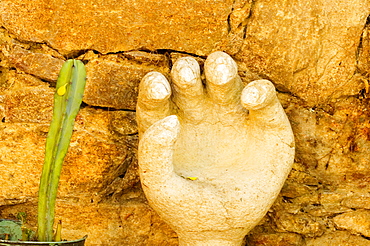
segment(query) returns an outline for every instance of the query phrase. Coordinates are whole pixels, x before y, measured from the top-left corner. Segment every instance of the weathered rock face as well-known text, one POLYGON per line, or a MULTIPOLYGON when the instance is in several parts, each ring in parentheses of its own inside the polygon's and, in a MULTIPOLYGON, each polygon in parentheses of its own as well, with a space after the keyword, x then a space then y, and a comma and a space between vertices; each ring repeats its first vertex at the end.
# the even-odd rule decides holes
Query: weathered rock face
POLYGON ((156 71, 167 73, 169 72, 169 61, 164 55, 153 55, 149 56, 144 52, 129 52, 121 56, 113 55, 97 58, 93 58, 87 65, 87 76, 90 82, 87 85, 84 98, 84 102, 92 106, 111 107, 117 109, 124 109, 135 110, 136 106, 136 100, 138 93, 138 86, 142 77, 149 72, 156 71))
POLYGON ((370 149, 369 77, 370 71, 370 9, 368 0, 344 1, 295 1, 265 0, 210 1, 206 0, 156 1, 57 1, 1 0, 0 5, 0 204, 0 217, 14 218, 18 212, 27 212, 30 226, 35 226, 38 181, 43 160, 44 145, 52 110, 52 96, 59 69, 66 58, 77 57, 86 63, 88 78, 83 108, 78 116, 70 150, 64 164, 59 193, 57 217, 64 220, 66 238, 74 238, 89 235, 87 245, 177 245, 177 236, 148 206, 138 181, 136 151, 138 141, 135 114, 138 86, 143 75, 149 71, 159 71, 167 75, 175 59, 188 54, 192 55, 202 64, 203 58, 215 50, 224 50, 236 59, 244 84, 259 78, 270 79, 279 89, 279 97, 291 122, 296 140, 296 154, 294 167, 277 200, 263 220, 246 238, 247 245, 307 245, 311 246, 334 245, 369 245, 370 175, 369 155, 370 149))
POLYGON ((257 1, 253 8, 253 13, 248 23, 243 48, 237 55, 242 60, 254 71, 272 80, 284 91, 288 91, 301 98, 310 106, 322 104, 344 95, 356 95, 361 87, 361 72, 357 70, 356 62, 361 45, 361 37, 368 14, 369 2, 365 0, 359 0, 348 2, 339 0, 331 1, 320 0, 316 1, 302 1, 296 0, 284 2, 273 0, 257 1))
POLYGON ((204 0, 190 1, 186 0, 174 1, 159 1, 155 0, 143 1, 123 1, 105 0, 89 1, 85 0, 79 1, 70 0, 66 1, 17 1, 2 1, 0 9, 2 16, 2 24, 6 29, 15 34, 22 40, 36 42, 46 42, 63 54, 67 54, 77 51, 91 49, 103 53, 123 51, 138 49, 171 49, 204 55, 208 53, 217 43, 227 36, 228 25, 227 20, 232 8, 232 0, 222 1, 204 0), (167 34, 171 29, 171 35, 167 34), (198 38, 193 39, 194 35, 198 38), (192 32, 191 36, 187 35, 192 32))

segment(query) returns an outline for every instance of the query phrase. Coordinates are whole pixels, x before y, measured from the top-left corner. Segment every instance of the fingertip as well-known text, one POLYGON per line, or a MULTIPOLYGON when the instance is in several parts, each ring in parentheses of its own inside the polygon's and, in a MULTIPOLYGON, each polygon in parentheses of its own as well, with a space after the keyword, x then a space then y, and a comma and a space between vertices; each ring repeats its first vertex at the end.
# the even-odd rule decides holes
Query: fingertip
POLYGON ((243 90, 241 96, 241 102, 243 106, 244 107, 249 110, 258 110, 263 108, 267 106, 273 102, 276 97, 276 91, 274 86, 270 81, 266 80, 259 80, 249 83, 243 90))
POLYGON ((235 61, 227 54, 223 52, 218 51, 213 53, 209 55, 205 63, 204 67, 207 83, 207 90, 208 94, 214 103, 226 105, 234 104, 239 102, 240 93, 242 89, 242 83, 237 71, 238 71, 237 65, 235 61))
POLYGON ((171 76, 175 84, 181 88, 187 88, 201 82, 200 79, 200 67, 198 63, 194 58, 190 57, 182 57, 177 60, 174 64, 171 71, 171 76))
POLYGON ((168 135, 168 139, 172 142, 176 140, 178 136, 180 131, 180 123, 178 117, 175 115, 170 115, 163 119, 158 123, 159 127, 162 128, 162 134, 163 136, 168 135))
POLYGON ((142 99, 146 101, 161 101, 169 98, 171 94, 171 88, 168 81, 164 75, 158 72, 152 71, 154 72, 150 72, 144 76, 140 84, 139 93, 139 100, 142 99))
POLYGON ((144 134, 143 139, 146 139, 150 145, 167 146, 172 146, 175 140, 176 140, 180 130, 180 124, 177 116, 175 115, 170 115, 156 122, 151 126, 149 128, 144 134))
POLYGON ((138 123, 138 127, 140 138, 141 138, 143 132, 144 132, 152 125, 159 120, 164 118, 169 115, 170 115, 171 107, 170 97, 172 92, 169 84, 165 76, 158 72, 150 72, 144 76, 139 86, 139 93, 137 101, 136 114, 136 118, 138 123))
POLYGON ((163 127, 169 130, 173 130, 177 131, 179 129, 180 125, 178 118, 176 115, 171 115, 169 116, 168 116, 162 120, 163 127))
POLYGON ((213 53, 208 56, 205 62, 205 73, 208 81, 216 85, 221 85, 225 84, 234 79, 237 75, 237 70, 238 70, 236 62, 227 54, 223 52, 219 51, 213 53))
POLYGON ((201 78, 200 71, 200 67, 197 61, 192 57, 182 57, 177 60, 174 64, 171 70, 172 85, 173 91, 173 95, 172 100, 178 109, 178 113, 182 119, 186 119, 192 121, 199 121, 202 117, 202 113, 204 109, 202 103, 205 97, 204 90, 201 78))

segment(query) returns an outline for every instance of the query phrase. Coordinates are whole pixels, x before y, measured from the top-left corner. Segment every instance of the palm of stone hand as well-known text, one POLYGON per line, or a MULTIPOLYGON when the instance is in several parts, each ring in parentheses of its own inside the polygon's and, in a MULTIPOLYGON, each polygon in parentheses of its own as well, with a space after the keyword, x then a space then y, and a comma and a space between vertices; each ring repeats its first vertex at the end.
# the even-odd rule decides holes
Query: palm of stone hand
POLYGON ((180 244, 187 245, 209 245, 238 245, 248 231, 254 227, 265 214, 277 196, 291 168, 294 155, 294 141, 290 125, 276 95, 275 89, 270 81, 262 80, 249 83, 244 89, 237 73, 236 63, 226 53, 216 52, 208 57, 205 63, 206 87, 202 84, 199 65, 192 57, 180 58, 174 65, 171 72, 172 88, 164 76, 155 72, 150 73, 143 78, 140 87, 137 109, 137 118, 141 140, 139 147, 139 170, 144 191, 151 205, 166 222, 170 224, 179 235, 180 244), (229 241, 235 244, 224 243, 229 241))

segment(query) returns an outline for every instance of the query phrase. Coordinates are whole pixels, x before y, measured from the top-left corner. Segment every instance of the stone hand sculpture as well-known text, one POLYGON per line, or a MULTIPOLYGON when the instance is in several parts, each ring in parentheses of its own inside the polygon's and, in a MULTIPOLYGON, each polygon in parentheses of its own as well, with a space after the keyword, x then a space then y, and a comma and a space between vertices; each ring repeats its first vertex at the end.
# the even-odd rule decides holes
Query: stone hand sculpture
POLYGON ((241 245, 244 237, 264 216, 276 198, 292 166, 294 155, 294 138, 289 122, 283 109, 277 98, 275 89, 272 83, 266 80, 259 80, 249 83, 244 89, 240 78, 237 73, 237 66, 231 57, 222 52, 215 52, 208 57, 204 66, 206 80, 203 85, 198 63, 191 57, 179 58, 173 66, 171 73, 172 86, 163 75, 157 72, 151 72, 144 77, 140 85, 137 112, 140 140, 138 156, 139 162, 139 171, 143 188, 150 205, 178 234, 180 245, 241 245))

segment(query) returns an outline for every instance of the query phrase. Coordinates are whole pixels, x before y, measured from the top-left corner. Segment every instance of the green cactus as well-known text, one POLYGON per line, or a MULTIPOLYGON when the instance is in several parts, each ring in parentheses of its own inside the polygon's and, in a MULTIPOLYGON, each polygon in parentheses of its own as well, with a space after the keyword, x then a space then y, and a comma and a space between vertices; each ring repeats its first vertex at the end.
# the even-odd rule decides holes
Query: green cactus
POLYGON ((58 187, 63 161, 68 150, 73 129, 74 122, 81 105, 86 81, 86 71, 83 63, 78 60, 70 59, 64 63, 60 71, 56 86, 56 91, 54 97, 54 107, 52 120, 46 142, 45 158, 42 172, 40 180, 38 208, 38 240, 48 242, 52 241, 53 235, 53 229, 55 205, 58 187))

